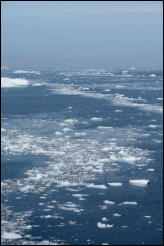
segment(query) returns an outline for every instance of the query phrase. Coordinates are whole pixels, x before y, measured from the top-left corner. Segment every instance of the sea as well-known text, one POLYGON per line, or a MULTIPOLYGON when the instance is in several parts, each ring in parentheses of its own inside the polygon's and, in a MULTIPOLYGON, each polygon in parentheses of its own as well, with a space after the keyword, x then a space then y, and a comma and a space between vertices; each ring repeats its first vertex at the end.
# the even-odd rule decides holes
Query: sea
POLYGON ((51 70, 14 69, 2 67, 1 90, 1 176, 2 182, 1 201, 2 245, 158 245, 162 245, 162 206, 163 202, 162 191, 162 156, 163 134, 162 130, 163 100, 162 71, 131 68, 127 69, 93 68, 84 69, 58 68, 51 70))

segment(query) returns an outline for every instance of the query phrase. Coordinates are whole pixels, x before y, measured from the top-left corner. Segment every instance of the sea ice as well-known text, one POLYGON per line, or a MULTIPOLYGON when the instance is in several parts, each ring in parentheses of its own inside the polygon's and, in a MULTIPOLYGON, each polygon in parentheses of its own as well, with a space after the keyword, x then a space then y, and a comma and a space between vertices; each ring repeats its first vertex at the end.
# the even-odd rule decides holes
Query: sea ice
POLYGON ((106 189, 108 188, 104 185, 97 185, 93 184, 89 184, 85 187, 92 188, 105 189, 106 189))
POLYGON ((135 201, 124 201, 126 202, 122 202, 121 204, 128 205, 135 205, 139 204, 135 201))
POLYGON ((131 185, 140 186, 147 186, 149 182, 149 180, 139 179, 141 180, 129 180, 129 181, 131 185))
POLYGON ((107 200, 106 201, 105 199, 104 204, 110 205, 114 205, 115 203, 115 202, 107 200))
POLYGON ((105 217, 103 217, 102 220, 103 221, 105 222, 109 220, 105 217))
POLYGON ((91 120, 94 121, 102 121, 102 118, 94 117, 92 117, 91 120))
POLYGON ((122 215, 118 213, 114 213, 113 216, 118 217, 120 217, 122 215))
POLYGON ((120 182, 114 182, 112 183, 107 183, 111 186, 115 186, 113 187, 122 186, 122 183, 120 182))
POLYGON ((5 239, 11 240, 15 239, 19 239, 23 237, 22 236, 14 232, 5 232, 2 234, 2 238, 5 239))
POLYGON ((97 225, 98 228, 102 229, 107 228, 111 228, 115 226, 111 224, 112 225, 101 223, 102 222, 98 222, 97 225))
POLYGON ((150 168, 145 171, 154 171, 156 169, 150 168))
POLYGON ((6 88, 24 86, 28 86, 29 84, 29 83, 26 79, 14 78, 2 77, 1 80, 1 86, 2 88, 6 88))

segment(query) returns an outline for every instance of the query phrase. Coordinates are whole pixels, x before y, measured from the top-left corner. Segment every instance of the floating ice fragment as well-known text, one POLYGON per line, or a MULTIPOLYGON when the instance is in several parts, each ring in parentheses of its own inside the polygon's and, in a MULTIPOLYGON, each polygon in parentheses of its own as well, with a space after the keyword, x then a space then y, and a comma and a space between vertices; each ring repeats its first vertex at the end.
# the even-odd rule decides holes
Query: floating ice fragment
POLYGON ((128 228, 128 226, 127 225, 123 225, 120 227, 124 228, 128 228))
POLYGON ((2 234, 2 238, 5 239, 11 240, 15 239, 19 239, 23 237, 21 235, 14 232, 6 232, 2 234))
POLYGON ((29 83, 26 79, 14 78, 2 77, 1 80, 1 87, 4 88, 10 88, 15 87, 28 86, 29 84, 29 83))
POLYGON ((112 183, 107 183, 111 186, 115 186, 113 187, 122 186, 122 183, 120 182, 114 182, 112 183))
POLYGON ((31 185, 27 185, 25 186, 21 188, 20 187, 20 191, 25 193, 30 191, 33 187, 31 185))
POLYGON ((101 223, 102 222, 98 222, 97 225, 98 228, 102 229, 107 228, 111 228, 115 226, 111 224, 112 225, 101 223))
POLYGON ((130 184, 137 186, 147 186, 149 182, 149 180, 146 180, 143 179, 139 180, 129 180, 130 184))
POLYGON ((94 121, 102 121, 102 118, 94 117, 92 117, 91 120, 94 121))
POLYGON ((28 73, 29 74, 35 74, 40 75, 40 72, 38 71, 31 71, 21 70, 17 70, 13 72, 16 74, 23 74, 21 73, 26 74, 28 73))
POLYGON ((105 222, 109 220, 105 217, 103 217, 102 220, 103 221, 105 222))
POLYGON ((85 187, 92 188, 105 189, 106 189, 108 188, 104 185, 97 185, 93 184, 89 184, 85 187))
POLYGON ((126 202, 122 202, 121 204, 128 205, 135 205, 139 204, 135 201, 124 201, 126 202))
POLYGON ((144 216, 144 218, 151 218, 153 216, 146 215, 148 216, 144 216))
POLYGON ((87 134, 85 133, 75 133, 75 136, 85 136, 87 134))
POLYGON ((54 133, 59 136, 60 135, 62 135, 62 133, 57 131, 57 132, 54 133))
POLYGON ((75 225, 76 223, 76 221, 69 221, 68 223, 71 225, 75 225))
POLYGON ((159 126, 157 125, 149 125, 150 128, 157 128, 159 126))
POLYGON ((147 171, 154 171, 156 169, 151 168, 149 169, 145 170, 147 171))
POLYGON ((122 215, 118 213, 114 213, 113 216, 118 217, 120 217, 122 215))
POLYGON ((107 200, 106 201, 105 199, 104 204, 110 205, 114 205, 115 203, 115 202, 107 200))

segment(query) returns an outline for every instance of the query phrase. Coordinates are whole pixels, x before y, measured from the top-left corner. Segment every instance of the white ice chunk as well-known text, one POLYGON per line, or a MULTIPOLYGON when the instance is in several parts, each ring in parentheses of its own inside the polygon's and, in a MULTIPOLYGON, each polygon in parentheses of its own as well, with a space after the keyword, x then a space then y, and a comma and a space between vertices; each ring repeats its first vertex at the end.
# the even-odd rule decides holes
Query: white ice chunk
POLYGON ((92 117, 91 120, 94 121, 102 121, 102 118, 94 117, 92 117))
POLYGON ((114 213, 113 216, 118 217, 120 217, 122 215, 118 213, 114 213))
POLYGON ((130 184, 137 186, 147 186, 149 182, 149 180, 139 179, 141 180, 129 180, 130 184))
POLYGON ((126 202, 122 202, 121 204, 128 205, 135 205, 139 204, 135 201, 124 201, 126 202))
POLYGON ((92 183, 93 184, 89 184, 85 187, 92 188, 105 189, 106 189, 108 188, 104 185, 96 185, 92 183))
POLYGON ((115 202, 107 200, 106 201, 105 199, 104 204, 110 205, 114 205, 115 203, 115 202))
POLYGON ((151 218, 151 216, 147 215, 148 216, 144 216, 144 218, 151 218))
POLYGON ((87 134, 83 132, 84 133, 75 133, 75 136, 85 136, 87 134))
POLYGON ((107 228, 111 228, 115 226, 111 224, 112 225, 101 223, 102 222, 98 222, 97 225, 98 228, 102 229, 107 228))
POLYGON ((14 232, 5 232, 2 234, 2 238, 5 239, 11 240, 15 239, 19 239, 23 237, 21 235, 14 232))
POLYGON ((111 186, 117 187, 118 186, 122 186, 122 183, 120 182, 114 182, 110 183, 107 183, 111 186))
POLYGON ((62 135, 62 133, 57 131, 57 132, 54 133, 59 136, 60 135, 62 135))
POLYGON ((27 86, 29 85, 29 83, 26 79, 14 78, 2 77, 1 80, 1 87, 4 88, 10 88, 14 87, 27 86))
POLYGON ((109 220, 105 217, 103 217, 102 220, 103 221, 105 222, 109 220))
POLYGON ((27 185, 25 186, 20 188, 20 191, 25 193, 30 191, 33 187, 31 185, 27 185))
POLYGON ((156 169, 150 168, 145 171, 154 171, 156 169))

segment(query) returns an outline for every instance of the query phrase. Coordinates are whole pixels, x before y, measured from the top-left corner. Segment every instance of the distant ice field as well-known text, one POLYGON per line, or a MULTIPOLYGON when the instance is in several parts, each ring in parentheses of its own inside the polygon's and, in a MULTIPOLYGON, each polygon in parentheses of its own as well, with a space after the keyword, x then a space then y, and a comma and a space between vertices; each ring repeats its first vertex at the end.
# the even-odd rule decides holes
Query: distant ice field
POLYGON ((162 115, 163 111, 162 102, 162 73, 158 71, 143 71, 131 70, 127 71, 104 69, 93 69, 74 71, 68 70, 44 71, 23 69, 2 71, 2 83, 1 87, 2 103, 2 127, 1 131, 2 161, 2 241, 3 245, 64 245, 89 245, 107 244, 111 245, 140 244, 157 245, 162 243, 162 115))

